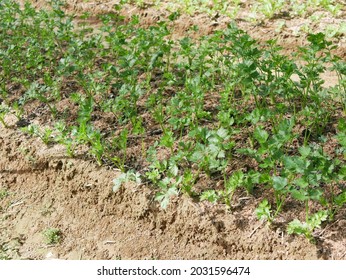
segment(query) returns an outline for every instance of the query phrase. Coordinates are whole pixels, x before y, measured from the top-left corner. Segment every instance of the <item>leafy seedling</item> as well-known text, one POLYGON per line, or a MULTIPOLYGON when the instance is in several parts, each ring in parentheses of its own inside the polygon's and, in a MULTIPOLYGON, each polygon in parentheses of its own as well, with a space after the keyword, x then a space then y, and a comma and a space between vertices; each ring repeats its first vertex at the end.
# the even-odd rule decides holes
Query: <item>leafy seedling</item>
POLYGON ((53 228, 47 228, 43 233, 44 238, 45 236, 45 241, 47 245, 54 245, 59 244, 62 238, 62 233, 59 229, 53 228))
POLYGON ((121 173, 117 178, 113 180, 113 192, 118 192, 121 187, 128 182, 134 182, 138 185, 141 184, 141 177, 140 173, 136 172, 132 170, 130 170, 125 173, 121 173))
POLYGON ((156 193, 155 198, 155 200, 159 202, 161 207, 165 210, 167 208, 171 198, 178 195, 179 193, 177 187, 180 184, 181 180, 181 176, 176 182, 175 180, 168 177, 165 177, 164 179, 159 182, 160 191, 156 193))
POLYGON ((322 210, 315 213, 309 217, 307 218, 306 222, 302 222, 297 219, 294 220, 288 224, 287 228, 287 232, 290 234, 294 234, 303 235, 311 241, 309 242, 314 242, 314 240, 313 233, 316 228, 320 228, 322 222, 327 220, 328 216, 328 212, 324 210, 322 210))
POLYGON ((256 209, 255 212, 258 219, 262 221, 266 221, 270 224, 272 223, 274 218, 273 215, 271 208, 271 206, 267 199, 264 199, 259 205, 256 209))
POLYGON ((200 200, 202 201, 206 200, 210 202, 215 204, 219 199, 220 197, 216 191, 214 190, 206 190, 208 191, 203 191, 201 195, 200 196, 200 200))
POLYGON ((245 175, 242 171, 238 170, 233 173, 229 178, 224 177, 225 190, 219 192, 220 196, 223 197, 224 200, 227 207, 231 207, 232 199, 235 192, 237 188, 238 188, 245 185, 245 175))
POLYGON ((5 116, 10 112, 10 108, 6 105, 3 103, 4 104, 0 104, 0 121, 5 128, 9 127, 8 126, 5 121, 5 116))

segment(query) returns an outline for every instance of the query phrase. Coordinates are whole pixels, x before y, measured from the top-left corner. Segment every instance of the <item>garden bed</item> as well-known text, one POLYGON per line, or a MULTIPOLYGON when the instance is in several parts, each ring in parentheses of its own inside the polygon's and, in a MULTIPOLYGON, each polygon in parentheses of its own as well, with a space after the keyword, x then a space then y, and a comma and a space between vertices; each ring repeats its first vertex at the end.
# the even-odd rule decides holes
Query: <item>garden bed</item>
POLYGON ((0 207, 1 215, 0 258, 5 259, 40 259, 51 258, 74 259, 345 259, 345 191, 346 109, 344 32, 330 34, 324 20, 343 27, 342 15, 346 12, 332 1, 329 6, 317 5, 298 16, 298 8, 276 7, 273 13, 249 1, 240 2, 237 14, 231 15, 232 7, 222 9, 209 5, 200 5, 200 10, 191 10, 188 5, 172 7, 166 2, 155 5, 140 3, 89 3, 68 1, 69 5, 48 7, 36 1, 35 8, 29 5, 18 7, 8 0, 0 4, 3 20, 0 27, 1 45, 0 207), (302 21, 312 33, 298 32, 296 26, 302 26, 302 21), (313 15, 320 15, 319 21, 314 21, 313 15), (256 18, 249 20, 257 10, 256 18))

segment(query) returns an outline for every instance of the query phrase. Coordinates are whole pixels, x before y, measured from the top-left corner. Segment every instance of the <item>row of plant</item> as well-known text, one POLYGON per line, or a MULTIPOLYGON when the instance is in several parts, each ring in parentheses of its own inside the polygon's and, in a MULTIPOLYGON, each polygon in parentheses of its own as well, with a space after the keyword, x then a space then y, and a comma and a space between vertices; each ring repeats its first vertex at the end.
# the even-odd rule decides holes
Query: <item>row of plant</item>
POLYGON ((275 27, 274 31, 277 33, 287 32, 297 37, 304 37, 315 29, 318 24, 320 30, 329 38, 333 38, 336 42, 346 34, 346 23, 341 20, 336 22, 331 23, 328 19, 331 17, 341 19, 345 10, 341 1, 321 0, 317 0, 303 1, 299 0, 283 1, 265 0, 259 1, 242 1, 238 0, 228 1, 216 0, 212 1, 206 0, 177 0, 168 2, 159 0, 150 2, 142 0, 121 0, 121 4, 129 4, 134 5, 141 9, 163 9, 170 13, 177 12, 194 16, 202 13, 208 15, 212 24, 216 24, 221 16, 236 20, 244 20, 253 24, 262 25, 264 21, 269 20, 275 27), (289 21, 295 18, 301 19, 301 23, 293 28, 289 21))
POLYGON ((271 0, 249 1, 233 0, 228 1, 216 0, 177 0, 168 2, 158 0, 149 2, 144 0, 123 0, 119 2, 123 4, 128 3, 136 5, 141 8, 147 8, 148 6, 161 7, 164 5, 166 9, 172 12, 180 12, 192 15, 199 13, 204 13, 215 16, 215 14, 221 14, 226 15, 232 18, 237 17, 242 11, 246 10, 249 15, 248 20, 257 21, 265 18, 270 19, 281 16, 285 17, 289 14, 292 16, 306 17, 312 14, 316 11, 323 11, 335 17, 340 15, 343 9, 343 4, 336 0, 311 0, 305 1, 297 0, 285 1, 281 0, 277 1, 271 0))
MULTIPOLYGON (((312 240, 314 229, 324 221, 331 220, 346 202, 345 182, 346 128, 346 63, 332 52, 336 47, 326 40, 322 33, 308 35, 309 45, 286 57, 273 39, 261 45, 233 24, 224 29, 194 40, 188 36, 176 41, 172 40, 172 32, 169 28, 179 15, 173 12, 168 19, 147 28, 142 27, 137 16, 127 23, 118 13, 102 15, 100 32, 96 32, 83 16, 77 21, 63 12, 61 3, 54 1, 50 10, 35 10, 28 2, 23 9, 13 0, 5 0, 0 3, 0 99, 0 122, 7 127, 6 114, 14 114, 18 119, 17 125, 25 132, 38 137, 47 145, 59 143, 65 146, 67 155, 72 157, 83 151, 100 165, 107 164, 119 168, 123 174, 113 182, 115 193, 129 179, 156 189, 156 199, 163 208, 167 207, 172 196, 183 194, 214 203, 221 203, 231 210, 242 195, 258 195, 264 199, 256 211, 259 218, 274 223, 288 201, 298 201, 305 209, 305 221, 296 219, 288 223, 287 232, 303 234, 312 240), (338 76, 338 84, 326 88, 320 75, 330 70, 338 76)), ((188 32, 198 32, 195 27, 188 32)))

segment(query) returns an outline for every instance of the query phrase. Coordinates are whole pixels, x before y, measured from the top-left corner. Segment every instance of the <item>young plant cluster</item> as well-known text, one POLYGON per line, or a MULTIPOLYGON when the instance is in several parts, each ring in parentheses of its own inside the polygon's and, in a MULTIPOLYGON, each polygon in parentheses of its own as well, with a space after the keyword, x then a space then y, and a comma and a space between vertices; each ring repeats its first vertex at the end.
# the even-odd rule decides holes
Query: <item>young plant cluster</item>
POLYGON ((292 0, 288 1, 280 0, 261 0, 253 1, 249 0, 245 1, 237 0, 231 0, 227 1, 219 0, 175 0, 168 3, 165 1, 156 0, 149 3, 143 0, 120 0, 121 4, 130 3, 139 7, 140 8, 146 8, 149 6, 160 7, 164 4, 166 9, 172 12, 180 12, 191 15, 195 15, 197 13, 203 13, 218 17, 221 15, 226 15, 232 18, 238 17, 241 12, 249 13, 247 20, 254 20, 254 21, 266 19, 284 18, 288 16, 294 16, 307 17, 313 15, 315 11, 327 13, 333 17, 340 16, 343 9, 342 4, 335 0, 292 0))
POLYGON ((86 14, 76 22, 63 12, 62 4, 55 1, 50 10, 36 10, 28 3, 22 8, 13 0, 3 0, 0 4, 2 19, 0 23, 0 122, 7 127, 5 115, 12 113, 18 118, 18 124, 25 132, 38 137, 46 144, 59 143, 65 146, 67 155, 72 157, 81 153, 92 158, 100 165, 107 164, 118 168, 125 174, 114 181, 116 192, 128 179, 149 185, 156 190, 156 199, 165 209, 173 196, 183 193, 201 200, 224 204, 230 209, 239 204, 239 197, 255 195, 263 198, 256 211, 259 218, 273 223, 288 202, 297 201, 305 210, 305 221, 295 219, 288 224, 287 232, 303 234, 312 241, 314 229, 324 221, 333 218, 346 202, 345 182, 346 178, 346 63, 333 53, 334 47, 322 33, 308 35, 309 44, 290 56, 283 55, 279 47, 273 39, 261 45, 232 23, 224 29, 194 40, 189 36, 173 41, 170 27, 179 15, 175 12, 167 19, 147 28, 142 26, 136 16, 124 25, 124 19, 116 13, 101 15, 101 32, 95 32, 88 24, 86 14), (326 88, 320 75, 326 71, 334 71, 339 79, 338 85, 326 88), (35 118, 36 124, 30 122, 35 118))

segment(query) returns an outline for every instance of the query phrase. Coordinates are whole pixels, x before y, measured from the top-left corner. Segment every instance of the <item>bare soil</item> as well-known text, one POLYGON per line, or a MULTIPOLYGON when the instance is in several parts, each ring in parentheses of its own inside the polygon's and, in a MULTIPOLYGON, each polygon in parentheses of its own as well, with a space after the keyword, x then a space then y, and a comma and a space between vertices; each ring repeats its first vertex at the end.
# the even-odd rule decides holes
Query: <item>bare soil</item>
MULTIPOLYGON (((239 206, 229 211, 222 205, 214 205, 207 202, 197 203, 191 198, 181 195, 172 201, 166 211, 162 210, 154 199, 154 192, 149 185, 136 186, 129 183, 124 186, 115 194, 112 190, 112 181, 119 175, 119 171, 106 166, 101 167, 83 156, 72 158, 67 157, 64 148, 58 145, 46 146, 40 140, 29 137, 16 129, 16 121, 14 116, 8 116, 7 122, 12 128, 0 127, 0 258, 20 259, 229 259, 346 259, 346 213, 341 211, 332 223, 323 226, 316 234, 316 244, 309 243, 304 237, 286 235, 285 228, 287 219, 304 216, 304 208, 298 204, 287 204, 282 221, 270 227, 257 220, 254 210, 262 198, 254 196, 239 198, 239 206), (57 228, 61 233, 61 241, 55 245, 48 245, 42 232, 51 228, 57 228)), ((262 40, 278 38, 287 52, 304 42, 304 38, 298 38, 289 33, 289 29, 280 33, 276 33, 274 20, 265 22, 260 26, 254 26, 244 21, 239 21, 239 26, 249 32, 254 37, 262 40)), ((187 29, 196 23, 199 27, 201 35, 209 33, 216 28, 222 28, 227 22, 226 18, 221 17, 213 21, 206 15, 184 16, 180 17, 175 24, 175 37, 183 36, 187 29)), ((67 11, 80 13, 89 10, 96 14, 112 10, 113 1, 88 3, 73 0, 68 2, 67 11)), ((159 19, 167 16, 168 12, 150 8, 141 9, 128 5, 121 13, 128 17, 135 14, 139 15, 143 24, 151 24, 159 19)), ((325 82, 333 84, 336 78, 328 74, 325 82)), ((302 23, 293 19, 287 26, 293 27, 302 23)), ((340 42, 339 55, 345 54, 345 50, 340 42)), ((45 1, 36 1, 36 6, 41 7, 45 1)))

